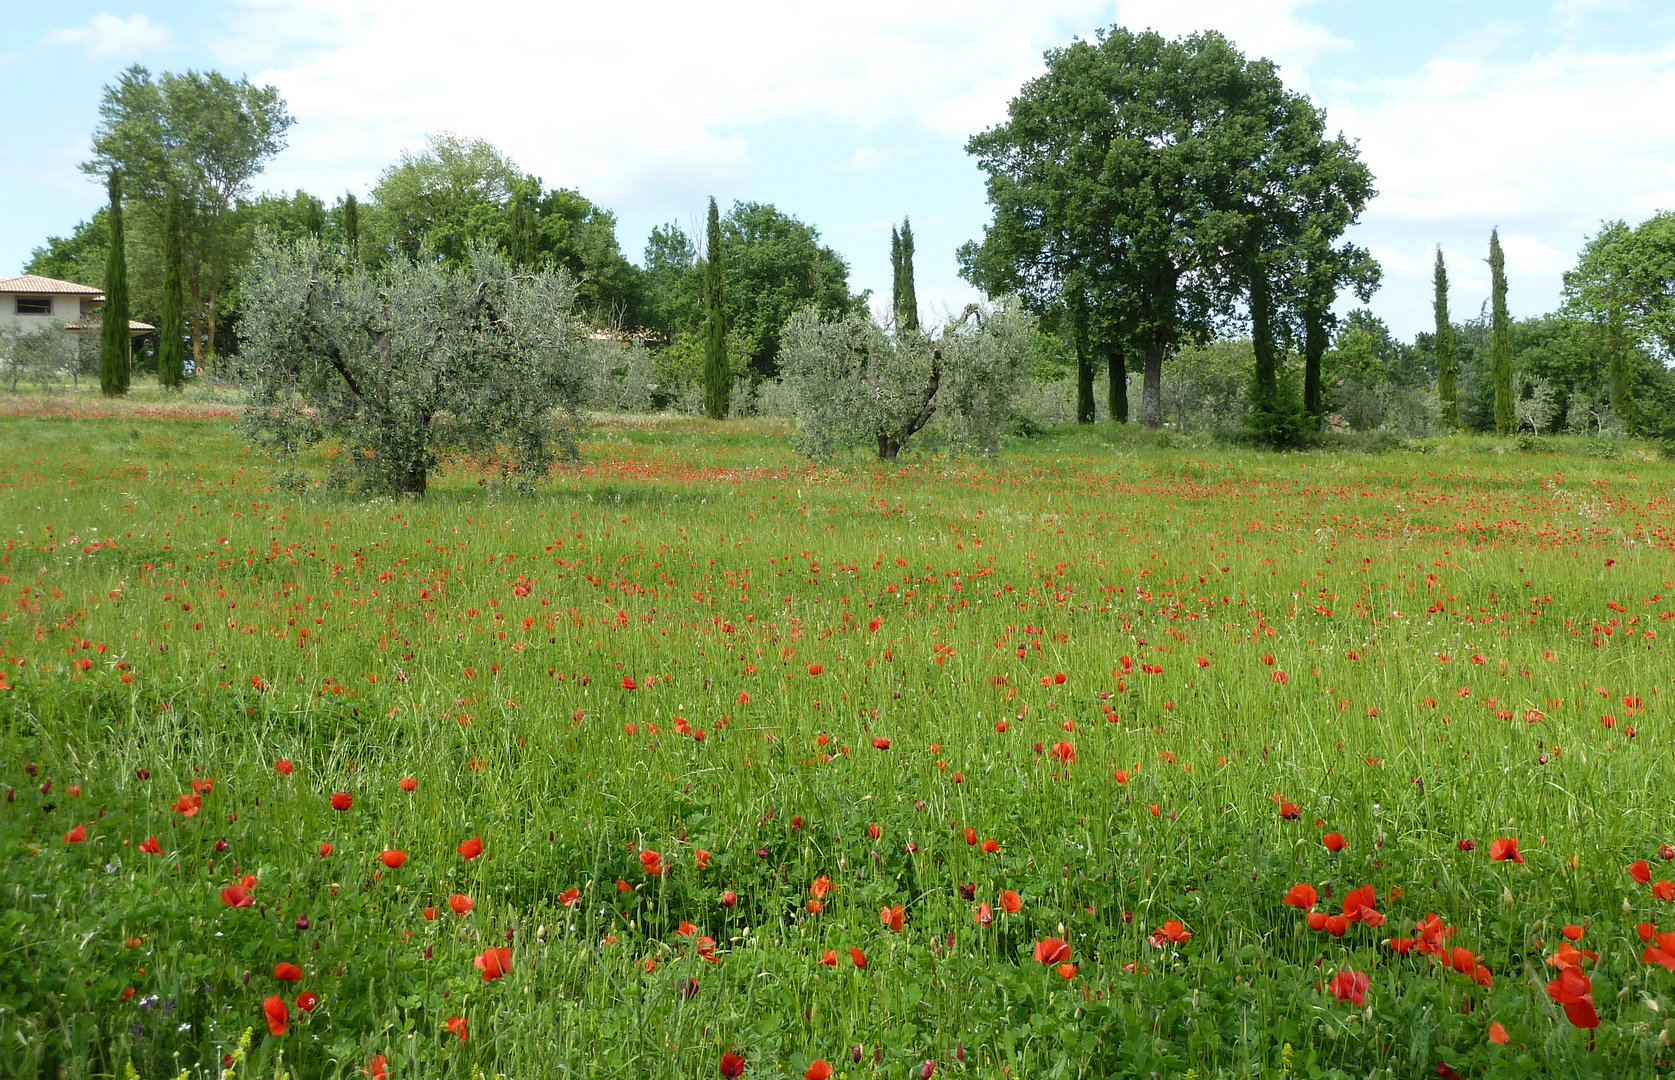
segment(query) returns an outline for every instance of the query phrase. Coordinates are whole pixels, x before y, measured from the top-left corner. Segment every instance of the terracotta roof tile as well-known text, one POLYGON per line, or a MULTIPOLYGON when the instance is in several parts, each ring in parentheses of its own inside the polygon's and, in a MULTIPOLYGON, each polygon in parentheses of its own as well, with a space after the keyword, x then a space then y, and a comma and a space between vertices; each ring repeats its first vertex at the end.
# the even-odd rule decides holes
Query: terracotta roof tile
POLYGON ((98 289, 76 283, 32 275, 25 275, 11 278, 0 279, 0 293, 17 294, 69 294, 102 297, 103 293, 98 289))

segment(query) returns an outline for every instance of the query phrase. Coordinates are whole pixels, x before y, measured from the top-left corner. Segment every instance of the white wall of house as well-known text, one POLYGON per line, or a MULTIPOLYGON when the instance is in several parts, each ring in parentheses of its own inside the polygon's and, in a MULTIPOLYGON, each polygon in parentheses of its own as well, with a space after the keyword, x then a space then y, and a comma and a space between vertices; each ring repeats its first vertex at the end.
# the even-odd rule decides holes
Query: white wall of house
POLYGON ((10 322, 16 331, 26 333, 36 330, 45 325, 79 323, 83 316, 83 296, 60 294, 46 296, 34 296, 26 294, 0 293, 0 321, 10 322), (20 300, 27 302, 51 300, 51 314, 19 314, 18 309, 20 300))

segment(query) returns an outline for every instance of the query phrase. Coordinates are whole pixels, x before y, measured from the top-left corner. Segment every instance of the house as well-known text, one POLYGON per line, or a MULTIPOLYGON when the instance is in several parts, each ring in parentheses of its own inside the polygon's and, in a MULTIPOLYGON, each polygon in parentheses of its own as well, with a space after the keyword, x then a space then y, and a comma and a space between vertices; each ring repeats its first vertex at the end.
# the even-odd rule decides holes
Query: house
MULTIPOLYGON (((79 335, 83 328, 93 331, 98 327, 98 314, 94 309, 104 301, 102 290, 75 283, 31 275, 0 279, 0 323, 9 323, 14 331, 27 333, 48 325, 61 324, 70 332, 79 335)), ((129 320, 130 339, 154 332, 156 328, 143 322, 129 320)))

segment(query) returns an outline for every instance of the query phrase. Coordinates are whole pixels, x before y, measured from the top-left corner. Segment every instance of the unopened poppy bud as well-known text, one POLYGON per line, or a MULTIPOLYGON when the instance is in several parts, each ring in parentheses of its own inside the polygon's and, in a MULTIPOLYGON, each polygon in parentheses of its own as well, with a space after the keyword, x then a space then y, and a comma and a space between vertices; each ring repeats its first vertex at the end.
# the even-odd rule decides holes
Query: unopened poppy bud
POLYGON ((433 946, 427 946, 424 951, 423 954, 424 959, 428 959, 432 958, 433 952, 433 946))
POLYGON ((24 770, 29 777, 34 778, 38 773, 38 767, 32 760, 25 765, 24 770))
POLYGON ((247 969, 243 972, 242 981, 244 985, 248 985, 251 978, 251 971, 247 969))
POLYGON ((955 1055, 957 1061, 963 1062, 965 1059, 965 1054, 962 1041, 957 1041, 955 1055))
POLYGON ((735 906, 737 902, 737 895, 731 890, 724 890, 720 898, 722 906, 730 908, 735 906))
POLYGON ((858 1063, 862 1060, 863 1050, 861 1044, 857 1044, 852 1047, 851 1056, 853 1062, 858 1063))
POLYGON ((222 852, 227 849, 228 845, 224 838, 222 838, 217 840, 214 846, 214 850, 217 852, 222 852))
POLYGON ((300 931, 308 929, 309 925, 309 919, 305 913, 299 915, 295 922, 295 928, 300 931))
POLYGON ((926 1060, 922 1066, 919 1073, 920 1080, 930 1080, 935 1071, 936 1065, 935 1060, 926 1060))

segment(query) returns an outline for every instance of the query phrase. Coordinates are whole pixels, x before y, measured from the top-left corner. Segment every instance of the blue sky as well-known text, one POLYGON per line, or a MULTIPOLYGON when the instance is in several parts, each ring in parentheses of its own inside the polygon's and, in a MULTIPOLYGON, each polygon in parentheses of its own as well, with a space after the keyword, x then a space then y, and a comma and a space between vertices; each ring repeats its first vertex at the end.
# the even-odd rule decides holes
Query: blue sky
POLYGON ((278 85, 298 120, 288 148, 256 183, 262 189, 365 194, 383 167, 439 130, 487 138, 549 184, 574 187, 618 213, 621 247, 637 260, 653 224, 698 221, 707 196, 772 202, 816 226, 851 265, 854 286, 888 292, 888 226, 910 214, 918 241, 919 294, 930 318, 973 297, 956 272, 954 249, 980 234, 987 217, 981 175, 963 150, 967 136, 1003 119, 1006 100, 1042 67, 1042 51, 1114 23, 1172 34, 1220 28, 1248 53, 1275 59, 1288 82, 1327 108, 1330 126, 1358 139, 1381 190, 1354 235, 1384 263, 1385 284, 1371 306, 1404 336, 1429 326, 1432 246, 1441 243, 1452 267, 1455 314, 1473 314, 1487 294, 1486 235, 1498 225, 1507 248, 1512 312, 1536 315, 1559 305, 1562 274, 1600 221, 1675 208, 1675 6, 1661 0, 1043 0, 932 0, 815 5, 772 3, 491 4, 467 18, 458 3, 339 0, 236 0, 230 3, 142 2, 113 7, 67 3, 11 12, 0 50, 0 93, 12 102, 0 164, 0 273, 16 272, 47 235, 66 233, 99 206, 100 190, 79 172, 103 86, 131 62, 162 70, 214 68, 278 85))

